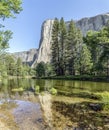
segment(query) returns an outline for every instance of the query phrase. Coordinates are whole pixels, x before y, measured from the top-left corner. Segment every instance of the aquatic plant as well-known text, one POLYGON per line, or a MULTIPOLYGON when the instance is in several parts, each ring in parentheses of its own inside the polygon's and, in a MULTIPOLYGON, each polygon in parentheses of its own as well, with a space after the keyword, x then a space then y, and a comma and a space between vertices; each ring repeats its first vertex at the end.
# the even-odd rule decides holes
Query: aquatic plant
POLYGON ((19 88, 14 88, 10 91, 16 92, 20 92, 25 90, 21 87, 19 88))
POLYGON ((57 89, 53 88, 52 87, 49 91, 51 94, 56 95, 57 93, 57 89))
POLYGON ((35 93, 38 94, 40 90, 40 86, 38 85, 36 85, 35 88, 35 93))

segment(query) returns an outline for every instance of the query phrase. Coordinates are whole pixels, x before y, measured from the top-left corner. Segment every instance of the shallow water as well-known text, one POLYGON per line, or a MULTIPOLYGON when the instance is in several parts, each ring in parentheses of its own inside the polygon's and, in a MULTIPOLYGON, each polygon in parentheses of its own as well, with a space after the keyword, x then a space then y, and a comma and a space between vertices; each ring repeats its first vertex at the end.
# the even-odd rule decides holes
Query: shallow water
MULTIPOLYGON (((101 111, 94 111, 92 110, 87 106, 91 103, 98 102, 94 99, 90 99, 87 95, 87 94, 97 92, 109 91, 109 83, 88 82, 82 81, 78 81, 56 80, 44 80, 22 79, 18 79, 8 80, 4 79, 0 84, 0 121, 2 121, 8 129, 15 130, 91 130, 95 129, 100 130, 100 129, 107 130, 109 129, 109 115, 108 113, 104 113, 101 111), (54 96, 49 93, 49 91, 52 87, 56 88, 58 93, 54 96), (35 86, 39 86, 39 94, 35 94, 35 86), (16 88, 22 88, 25 90, 23 91, 11 91, 16 88)), ((2 128, 0 128, 0 130, 2 130, 2 128)))

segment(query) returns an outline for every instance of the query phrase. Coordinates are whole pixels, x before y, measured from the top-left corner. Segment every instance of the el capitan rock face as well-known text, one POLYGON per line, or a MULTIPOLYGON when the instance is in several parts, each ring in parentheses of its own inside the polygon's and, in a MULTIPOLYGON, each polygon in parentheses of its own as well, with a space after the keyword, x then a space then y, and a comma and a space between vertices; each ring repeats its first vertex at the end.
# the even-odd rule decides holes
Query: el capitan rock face
POLYGON ((44 63, 50 62, 51 52, 51 48, 50 50, 51 44, 51 38, 52 28, 54 20, 48 20, 44 22, 42 26, 41 33, 41 38, 39 46, 39 52, 37 61, 38 63, 42 61, 46 62, 44 63))
MULTIPOLYGON (((39 51, 37 62, 42 62, 40 61, 46 62, 44 63, 50 62, 51 54, 51 37, 52 33, 51 35, 52 32, 53 20, 47 20, 43 23, 41 33, 41 38, 40 42, 39 51)), ((87 31, 92 30, 98 31, 99 30, 105 25, 106 25, 106 24, 109 19, 109 13, 105 14, 103 14, 88 18, 83 18, 75 22, 77 27, 81 30, 83 35, 85 36, 87 32, 87 31)), ((69 22, 66 22, 66 26, 68 26, 69 22)))
MULTIPOLYGON (((24 53, 20 52, 19 53, 15 53, 15 55, 18 57, 22 57, 20 58, 24 61, 22 62, 29 62, 30 66, 34 67, 36 63, 38 63, 42 61, 46 63, 49 62, 50 62, 51 56, 51 42, 52 28, 54 20, 49 20, 51 19, 44 21, 44 23, 42 25, 41 33, 41 37, 39 45, 39 49, 35 51, 31 51, 31 50, 24 53)), ((83 18, 77 21, 75 21, 76 25, 82 32, 84 36, 86 35, 87 31, 92 30, 98 31, 99 30, 105 25, 106 25, 106 24, 109 19, 109 13, 105 13, 107 14, 103 14, 88 18, 83 18)), ((68 26, 69 22, 66 22, 66 26, 68 26)))

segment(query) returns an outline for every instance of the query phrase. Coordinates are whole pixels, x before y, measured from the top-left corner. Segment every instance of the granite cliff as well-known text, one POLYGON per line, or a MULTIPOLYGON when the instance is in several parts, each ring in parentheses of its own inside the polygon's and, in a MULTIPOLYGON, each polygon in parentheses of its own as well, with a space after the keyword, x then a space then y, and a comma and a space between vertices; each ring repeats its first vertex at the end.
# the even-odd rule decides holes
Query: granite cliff
MULTIPOLYGON (((39 45, 39 49, 35 51, 34 50, 34 54, 30 52, 21 53, 19 52, 20 53, 15 53, 16 56, 21 58, 22 60, 22 57, 24 62, 29 62, 32 67, 34 67, 36 63, 38 63, 42 61, 46 63, 49 62, 50 62, 51 52, 51 37, 53 22, 55 20, 49 20, 51 19, 44 21, 44 23, 42 25, 41 33, 41 37, 39 45)), ((77 21, 75 21, 76 25, 82 32, 84 36, 86 35, 87 31, 92 30, 98 31, 99 30, 106 24, 109 19, 109 13, 105 13, 107 14, 103 14, 88 18, 83 18, 77 21)), ((66 26, 68 26, 69 22, 70 21, 66 22, 66 26)))
POLYGON ((32 65, 34 62, 38 57, 38 49, 31 49, 28 51, 16 52, 12 54, 12 56, 13 54, 16 59, 21 58, 22 62, 28 64, 29 66, 33 66, 32 65))
POLYGON ((106 24, 109 19, 109 13, 105 13, 107 14, 103 14, 88 18, 83 18, 77 21, 76 20, 76 25, 82 32, 84 36, 87 32, 87 31, 92 30, 98 31, 99 30, 105 25, 106 25, 106 24))
POLYGON ((52 27, 54 20, 47 20, 43 23, 41 31, 41 39, 39 45, 39 52, 37 62, 45 61, 44 62, 46 63, 50 61, 50 59, 51 55, 50 57, 51 51, 50 47, 51 39, 52 27))

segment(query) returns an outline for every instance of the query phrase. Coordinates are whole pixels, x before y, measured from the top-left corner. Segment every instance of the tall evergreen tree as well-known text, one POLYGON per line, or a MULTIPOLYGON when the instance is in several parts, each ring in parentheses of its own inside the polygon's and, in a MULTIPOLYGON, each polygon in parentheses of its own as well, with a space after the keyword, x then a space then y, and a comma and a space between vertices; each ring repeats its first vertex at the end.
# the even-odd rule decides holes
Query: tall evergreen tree
POLYGON ((42 77, 45 76, 45 63, 43 62, 41 62, 37 64, 36 69, 36 73, 38 77, 42 77))
POLYGON ((71 20, 69 25, 68 32, 67 42, 66 49, 66 59, 67 73, 69 75, 75 75, 75 61, 79 51, 79 48, 82 42, 82 36, 80 32, 76 27, 74 22, 71 20))
POLYGON ((76 37, 76 43, 77 41, 76 45, 75 54, 74 66, 75 70, 75 74, 80 74, 79 68, 80 66, 80 60, 81 54, 83 43, 83 37, 81 32, 78 28, 77 30, 76 37))
POLYGON ((98 40, 99 40, 98 45, 100 45, 102 48, 101 54, 99 58, 98 64, 99 64, 103 67, 101 67, 103 71, 103 68, 106 72, 106 75, 109 76, 109 22, 108 20, 107 24, 103 29, 99 31, 99 35, 98 40))
POLYGON ((59 69, 60 65, 59 60, 59 20, 56 18, 55 18, 52 30, 52 41, 51 46, 52 54, 52 58, 51 63, 52 61, 53 68, 56 74, 56 75, 60 75, 60 70, 59 69))
POLYGON ((99 46, 98 45, 99 39, 98 41, 99 33, 100 32, 92 31, 88 31, 86 35, 87 36, 83 38, 85 45, 86 43, 89 50, 90 50, 93 64, 93 73, 95 73, 97 64, 100 56, 101 50, 102 48, 99 46))
POLYGON ((60 75, 64 75, 65 73, 65 47, 67 40, 67 32, 65 23, 63 18, 61 18, 60 22, 59 35, 59 53, 60 67, 60 75))
POLYGON ((91 54, 86 44, 83 44, 82 47, 80 58, 80 74, 85 74, 89 73, 92 68, 93 64, 91 58, 91 54))
POLYGON ((18 58, 17 61, 16 65, 17 67, 17 76, 22 76, 22 62, 21 58, 18 58))
POLYGON ((6 55, 5 60, 5 62, 7 70, 7 74, 12 76, 15 75, 16 75, 16 66, 15 62, 14 57, 10 55, 6 55))

